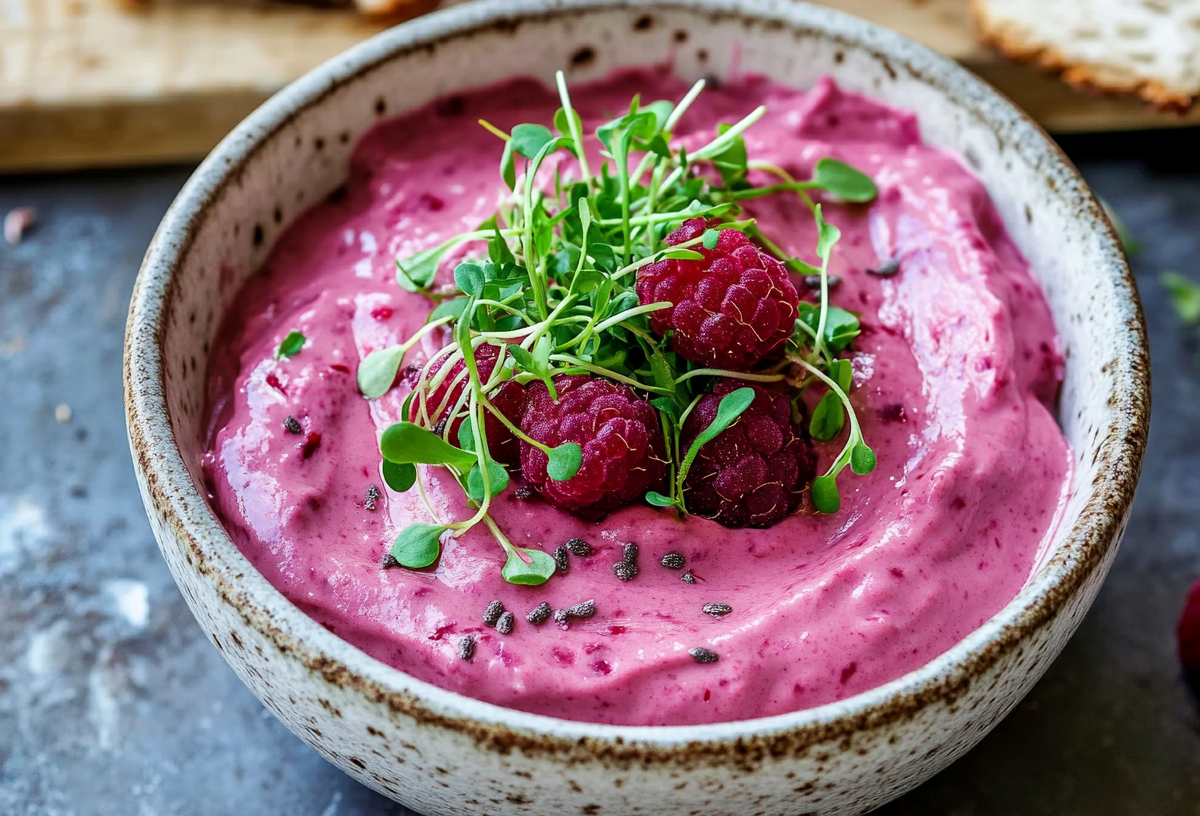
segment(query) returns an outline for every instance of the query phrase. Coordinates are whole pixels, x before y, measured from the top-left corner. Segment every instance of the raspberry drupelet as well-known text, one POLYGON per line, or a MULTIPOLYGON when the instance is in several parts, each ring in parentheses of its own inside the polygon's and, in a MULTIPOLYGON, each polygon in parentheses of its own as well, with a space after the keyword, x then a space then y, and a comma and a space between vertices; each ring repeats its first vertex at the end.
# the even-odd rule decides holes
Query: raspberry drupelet
POLYGON ((559 399, 553 400, 545 384, 539 381, 529 384, 520 428, 526 435, 552 448, 571 441, 582 446, 582 464, 574 477, 562 482, 551 480, 547 474, 548 457, 543 451, 521 440, 520 446, 523 477, 553 505, 587 519, 597 520, 612 510, 641 498, 650 489, 662 489, 665 469, 665 445, 657 411, 625 385, 585 375, 559 375, 553 381, 559 399))
MULTIPOLYGON (((799 506, 805 488, 815 476, 816 456, 801 424, 794 424, 791 419, 791 406, 786 394, 752 385, 755 395, 750 407, 729 427, 701 448, 688 472, 684 486, 686 507, 689 513, 714 520, 728 527, 771 527, 799 506)), ((749 384, 729 379, 719 381, 712 393, 702 397, 685 422, 681 435, 680 450, 687 451, 695 439, 714 419, 722 397, 749 384)))
MULTIPOLYGON (((781 347, 794 331, 799 298, 783 263, 756 247, 745 234, 735 229, 721 230, 715 248, 710 250, 701 245, 690 247, 704 256, 704 260, 664 260, 645 266, 637 272, 636 290, 641 303, 671 302, 673 306, 650 314, 651 325, 660 335, 674 329, 673 349, 682 357, 708 367, 744 371, 781 347)), ((701 236, 708 227, 704 218, 688 219, 664 240, 673 246, 701 236)))
MULTIPOLYGON (((460 360, 453 365, 448 374, 427 398, 427 411, 434 426, 456 406, 466 386, 466 378, 462 376, 466 364, 460 360)), ((507 427, 490 412, 485 412, 484 423, 490 457, 499 463, 508 466, 516 465, 520 459, 517 439, 507 427)), ((525 390, 520 384, 510 380, 502 384, 489 395, 489 402, 515 425, 519 422, 524 404, 525 390)), ((476 364, 481 381, 486 383, 492 374, 499 356, 499 347, 484 342, 475 348, 476 364)), ((456 444, 458 431, 463 420, 461 416, 454 420, 448 434, 451 443, 456 444)), ((417 410, 414 403, 412 420, 416 422, 417 410)))

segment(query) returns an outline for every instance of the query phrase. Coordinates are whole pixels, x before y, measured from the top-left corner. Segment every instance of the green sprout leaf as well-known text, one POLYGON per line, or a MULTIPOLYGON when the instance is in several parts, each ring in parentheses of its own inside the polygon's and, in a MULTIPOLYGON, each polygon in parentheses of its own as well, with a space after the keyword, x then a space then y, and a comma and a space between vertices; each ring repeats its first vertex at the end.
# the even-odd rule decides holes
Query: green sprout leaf
POLYGON ((512 130, 510 142, 516 152, 526 158, 533 159, 543 147, 554 139, 553 133, 545 126, 538 124, 518 124, 512 130))
MULTIPOLYGON (((486 459, 490 486, 489 496, 497 495, 507 488, 509 483, 509 475, 505 468, 491 459, 486 459)), ((485 495, 482 473, 477 462, 468 473, 467 480, 467 491, 468 497, 478 502, 483 502, 485 495)), ((468 425, 465 421, 462 425, 468 425)))
POLYGON ((370 399, 380 398, 392 387, 405 353, 403 346, 394 346, 372 352, 365 357, 358 367, 357 376, 358 387, 362 394, 370 399))
POLYGON ((813 177, 816 184, 827 192, 846 202, 855 203, 869 203, 877 197, 879 191, 871 178, 847 164, 831 158, 823 158, 815 164, 813 177))
POLYGON ((510 190, 514 190, 516 184, 515 155, 513 142, 511 138, 505 144, 501 160, 501 175, 502 179, 510 190))
POLYGON ((654 491, 648 491, 646 495, 646 499, 649 504, 658 507, 676 507, 678 503, 670 497, 654 491))
POLYGON ((749 387, 742 387, 724 396, 719 404, 716 415, 708 427, 697 435, 680 466, 677 480, 679 487, 679 495, 682 496, 682 488, 689 470, 702 447, 732 425, 753 403, 755 391, 749 387))
POLYGON ((444 243, 417 253, 405 259, 396 261, 397 269, 397 283, 408 292, 418 293, 424 291, 431 285, 435 277, 440 261, 450 247, 451 243, 444 243))
POLYGON ((555 481, 564 482, 575 476, 582 464, 582 449, 578 444, 568 442, 551 449, 548 454, 547 474, 555 481))
POLYGON ((848 394, 852 387, 853 383, 853 368, 850 360, 843 359, 833 361, 830 370, 830 375, 838 385, 844 393, 848 394))
POLYGON ((458 264, 454 272, 454 280, 459 289, 467 295, 478 298, 482 295, 485 282, 484 271, 477 263, 466 261, 458 264))
POLYGON ((397 464, 383 459, 382 466, 382 473, 384 481, 390 489, 398 493, 406 492, 415 484, 416 470, 414 465, 409 463, 397 464))
POLYGON ((702 243, 706 250, 714 250, 717 246, 720 237, 719 230, 711 229, 706 229, 702 236, 702 243))
MULTIPOLYGON (((568 117, 566 109, 560 108, 556 111, 554 118, 555 129, 563 136, 572 136, 571 121, 568 117)), ((578 113, 572 110, 571 114, 578 132, 583 133, 583 128, 582 121, 578 113)))
POLYGON ((430 431, 418 425, 408 422, 400 422, 392 425, 384 431, 380 443, 380 449, 384 459, 399 464, 412 464, 451 465, 461 472, 468 472, 476 460, 475 454, 452 446, 430 431))
POLYGON ((552 577, 557 567, 553 558, 548 554, 539 550, 524 548, 514 548, 509 550, 508 558, 502 570, 502 577, 509 583, 518 585, 533 586, 542 585, 552 577), (522 553, 529 559, 528 563, 520 557, 522 553))
POLYGON ((834 476, 825 475, 815 478, 810 489, 814 506, 818 512, 825 514, 836 514, 840 508, 840 497, 834 476))
POLYGON ((297 354, 302 348, 306 341, 305 336, 299 332, 293 330, 288 333, 279 346, 276 355, 276 359, 287 358, 291 358, 297 354))
POLYGON ((417 523, 409 526, 398 535, 393 544, 390 554, 402 566, 413 569, 428 567, 437 560, 441 549, 440 538, 447 528, 439 525, 417 523))
POLYGON ((445 317, 452 317, 457 320, 461 318, 464 311, 468 303, 468 299, 464 297, 458 297, 442 301, 432 312, 427 319, 427 323, 435 321, 445 317))
POLYGON ((1178 317, 1184 325, 1189 326, 1200 324, 1200 285, 1175 272, 1166 272, 1161 275, 1160 279, 1163 285, 1167 289, 1178 317))
POLYGON ((841 431, 845 423, 845 415, 841 399, 832 389, 824 395, 814 409, 810 421, 810 433, 813 438, 819 441, 828 441, 834 439, 841 431))
POLYGON ((851 455, 851 467, 853 472, 857 475, 863 476, 872 472, 876 465, 876 456, 873 450, 863 442, 860 442, 852 448, 851 455))
POLYGON ((841 236, 840 229, 834 225, 824 220, 821 205, 817 205, 815 215, 818 226, 818 240, 817 253, 823 262, 828 262, 833 246, 839 241, 841 236))

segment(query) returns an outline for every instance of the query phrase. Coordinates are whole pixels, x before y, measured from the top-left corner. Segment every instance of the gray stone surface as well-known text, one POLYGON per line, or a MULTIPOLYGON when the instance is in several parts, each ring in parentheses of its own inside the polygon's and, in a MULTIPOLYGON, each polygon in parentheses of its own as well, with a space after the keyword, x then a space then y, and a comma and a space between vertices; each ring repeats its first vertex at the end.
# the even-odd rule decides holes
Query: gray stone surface
MULTIPOLYGON (((16 249, 0 244, 0 626, 0 814, 266 814, 350 816, 410 813, 361 787, 319 758, 275 721, 231 673, 197 628, 157 552, 135 486, 124 435, 120 365, 125 310, 140 257, 160 216, 188 173, 182 168, 0 180, 0 214, 17 205, 37 206, 42 221, 16 249), (68 422, 55 417, 57 405, 71 406, 68 422)), ((1099 192, 1117 208, 1146 248, 1135 261, 1149 321, 1154 365, 1154 422, 1143 480, 1123 550, 1105 587, 1078 635, 1029 698, 971 754, 920 789, 879 812, 893 816, 916 814, 1070 816, 1086 814, 1200 816, 1200 714, 1180 679, 1172 630, 1187 585, 1200 574, 1200 334, 1181 329, 1155 276, 1172 268, 1200 279, 1200 166, 1162 161, 1190 157, 1192 136, 1076 140, 1068 145, 1099 192)))

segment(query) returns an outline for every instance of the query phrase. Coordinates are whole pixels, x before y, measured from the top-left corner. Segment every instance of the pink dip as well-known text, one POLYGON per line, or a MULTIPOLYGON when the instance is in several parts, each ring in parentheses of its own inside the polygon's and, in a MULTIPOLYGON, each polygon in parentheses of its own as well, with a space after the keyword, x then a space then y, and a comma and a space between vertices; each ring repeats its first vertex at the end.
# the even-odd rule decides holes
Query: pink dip
MULTIPOLYGON (((365 353, 405 339, 424 322, 430 303, 397 287, 393 262, 487 219, 501 192, 498 140, 474 123, 482 116, 506 130, 520 122, 549 122, 558 102, 544 86, 526 80, 434 104, 371 129, 354 152, 344 193, 312 208, 282 235, 263 270, 242 292, 211 358, 210 431, 204 463, 213 505, 246 555, 290 600, 333 632, 369 654, 429 683, 503 706, 576 720, 631 725, 710 723, 780 714, 839 700, 900 677, 947 650, 1003 607, 1022 587, 1071 484, 1070 452, 1050 410, 1063 369, 1055 329, 1044 298, 981 185, 956 157, 921 144, 916 116, 820 82, 808 94, 747 78, 704 93, 677 129, 688 145, 707 141, 719 121, 736 121, 761 101, 770 111, 746 136, 749 154, 806 179, 815 160, 830 155, 868 172, 882 191, 872 207, 829 207, 826 215, 844 231, 830 270, 844 279, 832 302, 861 313, 865 333, 855 343, 855 404, 879 464, 869 477, 842 476, 843 509, 836 516, 796 515, 768 530, 735 530, 645 506, 628 507, 592 524, 505 491, 491 513, 516 544, 552 550, 571 536, 583 537, 597 550, 542 587, 511 586, 501 579, 502 551, 482 526, 447 546, 435 570, 380 569, 392 538, 411 521, 430 521, 416 494, 384 494, 375 513, 363 508, 368 485, 380 485, 377 437, 399 414, 399 389, 372 403, 357 394, 354 372, 365 353), (560 608, 594 598, 597 616, 562 630, 551 621, 535 628, 523 616, 544 600, 560 608), (641 545, 640 577, 622 584, 611 570, 627 540, 641 545), (482 610, 495 598, 518 616, 508 637, 482 625, 482 610), (293 328, 309 339, 297 357, 275 362, 275 350, 293 328), (669 551, 681 552, 698 581, 690 585, 658 562, 669 551), (893 256, 901 261, 900 275, 886 280, 865 273, 893 256), (460 660, 456 645, 465 632, 479 640, 473 660, 460 660), (719 663, 699 665, 687 652, 698 645, 719 653, 719 663), (716 619, 700 611, 706 601, 730 604, 733 613, 716 619), (304 436, 283 430, 288 414, 302 420, 304 436)), ((661 71, 636 71, 572 91, 590 126, 627 108, 630 97, 679 99, 687 88, 661 71)), ((815 225, 796 197, 781 195, 749 203, 764 229, 790 252, 813 259, 815 225)), ((441 471, 429 478, 431 499, 449 519, 466 517, 458 487, 441 471)), ((819 444, 822 470, 842 444, 819 444)))

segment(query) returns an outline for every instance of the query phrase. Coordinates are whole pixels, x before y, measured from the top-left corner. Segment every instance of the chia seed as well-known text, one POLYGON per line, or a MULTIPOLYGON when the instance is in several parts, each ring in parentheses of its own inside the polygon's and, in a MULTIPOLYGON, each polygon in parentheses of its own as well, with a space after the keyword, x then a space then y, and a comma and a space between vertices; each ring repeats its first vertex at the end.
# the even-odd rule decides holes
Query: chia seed
POLYGON ((458 655, 462 660, 471 661, 475 651, 475 638, 471 635, 466 635, 458 641, 458 655))
POLYGON ((568 555, 568 551, 565 545, 561 545, 553 552, 553 558, 556 564, 558 573, 567 573, 569 566, 568 555))
POLYGON ((893 258, 885 261, 876 269, 866 269, 867 273, 883 278, 889 278, 895 276, 900 270, 899 262, 893 258))
POLYGON ((384 569, 388 569, 400 566, 399 562, 389 551, 384 557, 380 566, 384 569))
POLYGON ((580 538, 575 537, 568 540, 564 545, 567 550, 573 555, 581 557, 587 557, 593 555, 593 549, 587 542, 580 538))
POLYGON ((441 437, 444 433, 447 423, 444 418, 437 421, 431 430, 434 435, 441 437))
POLYGON ((494 626, 505 611, 504 605, 498 600, 493 600, 486 608, 483 614, 483 621, 485 625, 494 626))
POLYGON ((588 600, 569 607, 565 612, 571 617, 585 619, 593 617, 596 613, 595 603, 594 600, 588 600))
POLYGON ((614 573, 619 580, 626 582, 633 580, 638 575, 640 571, 636 563, 623 561, 613 565, 613 569, 614 573))
POLYGON ((708 664, 717 662, 719 658, 718 654, 706 648, 697 647, 689 650, 689 655, 697 662, 703 664, 708 664))
POLYGON ((720 617, 729 614, 733 611, 731 606, 723 603, 707 603, 703 605, 702 609, 705 614, 715 617, 720 617))
POLYGON ((535 499, 537 496, 537 492, 531 487, 527 485, 523 485, 515 489, 514 494, 517 499, 523 501, 529 501, 535 499))
POLYGON ((303 429, 299 421, 292 415, 288 415, 283 424, 284 429, 291 434, 298 435, 303 433, 303 429))
POLYGON ((625 563, 632 564, 636 563, 639 552, 638 544, 630 542, 625 544, 623 547, 623 552, 622 561, 625 563))
POLYGON ((589 600, 574 605, 568 608, 557 610, 554 614, 554 619, 557 624, 565 628, 571 619, 577 618, 582 619, 592 618, 596 612, 594 600, 589 600))
POLYGON ((512 632, 515 624, 515 617, 512 612, 505 611, 495 623, 495 627, 498 632, 503 635, 507 635, 512 632))
MULTIPOLYGON (((806 287, 811 290, 819 290, 821 287, 821 276, 818 274, 804 276, 803 280, 806 287)), ((831 289, 836 287, 841 284, 842 278, 837 275, 828 275, 828 285, 831 289)))
POLYGON ((543 602, 538 606, 527 614, 526 619, 530 624, 539 625, 543 623, 551 617, 552 613, 551 605, 547 602, 543 602))
POLYGON ((688 573, 683 574, 682 579, 685 583, 692 584, 696 584, 696 578, 690 572, 686 572, 688 573))
POLYGON ((685 560, 684 556, 676 552, 672 552, 663 556, 661 563, 666 568, 674 570, 678 570, 683 568, 685 564, 685 560))
POLYGON ((367 489, 364 501, 364 508, 369 511, 374 512, 376 509, 376 504, 381 495, 379 490, 376 486, 372 485, 367 489))

